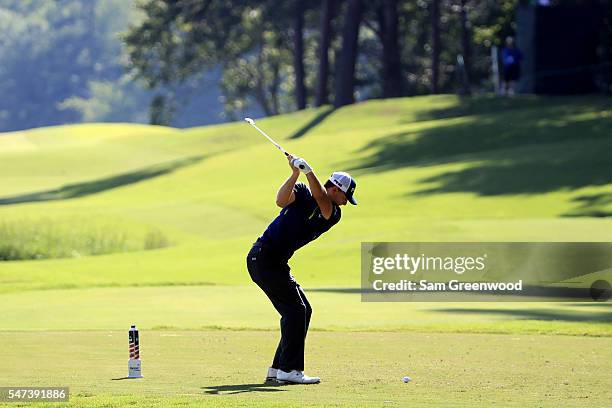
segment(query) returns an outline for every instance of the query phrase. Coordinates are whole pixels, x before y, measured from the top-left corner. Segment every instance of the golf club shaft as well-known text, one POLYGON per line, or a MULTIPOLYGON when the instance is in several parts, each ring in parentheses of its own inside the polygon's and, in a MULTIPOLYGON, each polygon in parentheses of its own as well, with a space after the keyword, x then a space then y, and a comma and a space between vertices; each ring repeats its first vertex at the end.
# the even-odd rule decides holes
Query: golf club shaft
POLYGON ((276 142, 257 126, 253 120, 249 118, 245 118, 245 120, 265 137, 275 146, 282 152, 287 156, 290 154, 286 151, 276 142))

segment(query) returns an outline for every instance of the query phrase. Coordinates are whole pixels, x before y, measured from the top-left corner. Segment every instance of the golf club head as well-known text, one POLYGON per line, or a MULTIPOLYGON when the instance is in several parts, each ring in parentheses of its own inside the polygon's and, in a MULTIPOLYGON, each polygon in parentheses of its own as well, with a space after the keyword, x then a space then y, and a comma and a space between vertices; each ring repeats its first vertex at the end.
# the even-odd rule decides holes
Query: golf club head
POLYGON ((252 119, 247 117, 248 118, 244 118, 245 121, 251 125, 254 125, 255 123, 256 122, 252 119))

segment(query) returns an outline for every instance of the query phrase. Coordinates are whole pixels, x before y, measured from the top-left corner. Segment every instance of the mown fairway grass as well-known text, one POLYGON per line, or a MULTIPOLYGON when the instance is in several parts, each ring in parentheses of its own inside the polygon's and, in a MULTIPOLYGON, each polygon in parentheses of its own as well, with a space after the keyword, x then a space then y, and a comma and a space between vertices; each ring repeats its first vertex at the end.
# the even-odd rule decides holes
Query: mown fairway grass
POLYGON ((148 331, 142 340, 144 380, 124 380, 126 366, 125 331, 51 332, 0 332, 8 358, 3 360, 13 375, 0 377, 3 384, 17 386, 25 383, 33 385, 71 384, 74 406, 128 406, 135 404, 146 406, 305 406, 461 406, 548 407, 565 406, 604 407, 609 402, 611 377, 609 366, 612 355, 608 338, 588 338, 544 335, 440 334, 402 332, 346 333, 314 332, 309 336, 307 366, 325 375, 324 382, 315 386, 265 386, 262 381, 262 371, 275 347, 276 333, 245 331, 148 331), (414 380, 405 385, 401 379, 407 375, 414 380))
MULTIPOLYGON (((359 287, 360 242, 373 241, 612 241, 612 211, 612 102, 596 98, 518 98, 510 100, 478 98, 465 103, 450 95, 364 103, 329 113, 326 108, 266 119, 257 123, 292 152, 304 156, 322 179, 335 169, 350 170, 357 178, 359 207, 343 208, 343 221, 318 241, 299 251, 291 264, 295 276, 307 290, 315 311, 307 354, 308 368, 325 379, 318 387, 260 387, 260 382, 277 340, 277 316, 261 292, 250 282, 243 262, 250 245, 275 215, 274 194, 290 171, 282 156, 246 123, 183 130, 127 124, 97 124, 39 129, 0 135, 0 224, 22 232, 21 241, 30 242, 31 225, 50 225, 63 239, 43 241, 41 252, 72 257, 0 263, 0 385, 71 385, 74 406, 174 406, 297 405, 486 406, 602 406, 610 399, 612 332, 611 304, 495 303, 405 303, 383 304, 361 303, 359 295, 346 289, 359 287), (111 380, 126 375, 126 329, 135 322, 142 331, 144 380, 111 380), (115 245, 115 253, 91 256, 71 247, 81 234, 93 248, 118 233, 127 245, 115 245), (150 230, 169 247, 143 252, 150 230), (400 381, 405 374, 415 378, 409 385, 400 381)), ((0 237, 0 248, 7 243, 7 235, 0 237)))

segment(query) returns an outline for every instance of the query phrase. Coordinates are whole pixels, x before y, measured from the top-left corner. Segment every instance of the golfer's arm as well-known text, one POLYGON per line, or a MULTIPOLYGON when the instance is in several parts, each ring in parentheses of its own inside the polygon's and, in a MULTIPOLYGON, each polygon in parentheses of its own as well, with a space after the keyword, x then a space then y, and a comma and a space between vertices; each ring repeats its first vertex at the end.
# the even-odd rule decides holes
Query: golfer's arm
POLYGON ((282 184, 277 193, 276 201, 276 205, 282 208, 292 203, 295 199, 295 195, 293 189, 298 178, 300 173, 298 172, 293 172, 291 176, 282 184))
POLYGON ((315 199, 321 211, 322 216, 326 219, 328 219, 331 217, 333 208, 330 197, 329 198, 325 189, 321 184, 316 176, 313 170, 306 175, 313 198, 315 199))

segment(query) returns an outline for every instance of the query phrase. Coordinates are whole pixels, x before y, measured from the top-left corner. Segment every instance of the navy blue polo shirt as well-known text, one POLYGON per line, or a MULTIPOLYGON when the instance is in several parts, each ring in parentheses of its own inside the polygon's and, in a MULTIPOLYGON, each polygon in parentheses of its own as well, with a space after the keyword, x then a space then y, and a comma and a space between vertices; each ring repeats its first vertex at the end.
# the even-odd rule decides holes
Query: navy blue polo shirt
POLYGON ((323 217, 316 201, 307 186, 303 183, 297 183, 294 187, 295 201, 282 209, 279 214, 268 227, 259 240, 268 246, 283 259, 288 260, 295 251, 315 239, 328 230, 341 219, 341 211, 338 205, 333 204, 332 215, 327 220, 323 217))

